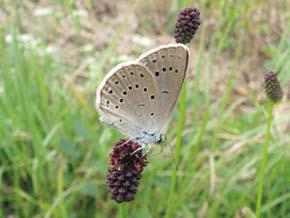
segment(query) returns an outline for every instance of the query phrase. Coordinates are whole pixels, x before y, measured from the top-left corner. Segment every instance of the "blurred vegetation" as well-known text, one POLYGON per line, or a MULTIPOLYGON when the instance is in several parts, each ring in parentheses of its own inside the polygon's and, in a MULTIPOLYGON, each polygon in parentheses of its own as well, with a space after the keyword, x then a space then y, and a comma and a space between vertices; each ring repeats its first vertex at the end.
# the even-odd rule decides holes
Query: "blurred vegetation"
POLYGON ((167 137, 170 145, 181 144, 176 185, 171 205, 167 204, 171 173, 174 168, 172 157, 168 146, 159 156, 150 156, 135 201, 128 205, 129 217, 163 217, 169 205, 173 217, 248 217, 256 208, 257 180, 263 146, 266 117, 263 101, 263 73, 269 69, 277 71, 284 90, 284 100, 274 108, 272 135, 269 150, 269 158, 264 184, 261 217, 290 218, 290 119, 289 115, 290 109, 290 2, 281 0, 252 1, 232 0, 213 1, 165 0, 150 1, 60 0, 14 0, 1 0, 0 5, 0 197, 0 217, 117 217, 120 212, 116 203, 110 200, 105 184, 108 156, 112 144, 121 137, 120 133, 100 123, 94 107, 95 90, 105 73, 118 63, 138 57, 142 53, 156 46, 173 42, 172 31, 179 8, 190 6, 200 8, 202 24, 190 46, 191 53, 190 67, 180 101, 170 121, 167 137))

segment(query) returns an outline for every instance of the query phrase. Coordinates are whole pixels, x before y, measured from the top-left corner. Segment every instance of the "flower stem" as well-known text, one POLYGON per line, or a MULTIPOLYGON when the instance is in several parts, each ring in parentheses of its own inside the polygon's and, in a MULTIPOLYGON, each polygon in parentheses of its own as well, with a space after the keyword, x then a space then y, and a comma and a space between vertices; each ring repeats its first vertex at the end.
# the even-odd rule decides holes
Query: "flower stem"
POLYGON ((181 91, 180 98, 179 110, 178 125, 177 136, 177 140, 175 148, 175 152, 174 156, 176 163, 177 166, 173 168, 171 176, 170 187, 168 200, 167 205, 167 209, 165 217, 167 218, 171 217, 171 216, 173 209, 173 197, 175 192, 177 179, 177 171, 176 167, 178 167, 180 160, 181 147, 182 139, 182 133, 184 122, 185 115, 186 97, 186 83, 184 83, 184 85, 181 91))
POLYGON ((121 203, 120 205, 120 209, 119 207, 120 211, 121 215, 120 213, 121 216, 119 217, 123 218, 127 218, 128 216, 128 212, 127 203, 121 203))
POLYGON ((265 141, 263 147, 263 154, 260 171, 259 174, 258 188, 258 192, 256 206, 256 218, 260 218, 261 206, 263 190, 263 185, 264 181, 265 171, 267 165, 268 155, 268 150, 271 134, 271 127, 273 115, 273 112, 274 102, 270 101, 268 106, 267 109, 268 116, 267 119, 267 123, 265 133, 265 141))

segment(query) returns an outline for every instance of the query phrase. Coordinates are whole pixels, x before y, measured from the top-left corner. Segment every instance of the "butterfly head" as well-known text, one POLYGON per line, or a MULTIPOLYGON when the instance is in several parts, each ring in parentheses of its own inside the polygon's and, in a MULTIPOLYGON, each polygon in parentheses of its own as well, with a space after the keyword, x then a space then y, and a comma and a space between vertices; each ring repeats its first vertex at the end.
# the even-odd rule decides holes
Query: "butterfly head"
POLYGON ((156 144, 160 144, 164 142, 166 139, 165 135, 163 134, 159 134, 159 138, 157 142, 156 143, 156 144))

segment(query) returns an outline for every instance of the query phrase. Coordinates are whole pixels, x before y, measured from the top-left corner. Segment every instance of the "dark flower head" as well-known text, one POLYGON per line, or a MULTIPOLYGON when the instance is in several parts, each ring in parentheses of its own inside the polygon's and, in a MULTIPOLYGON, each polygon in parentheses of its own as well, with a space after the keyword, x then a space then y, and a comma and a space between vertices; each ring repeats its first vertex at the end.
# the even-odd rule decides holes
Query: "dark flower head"
POLYGON ((109 168, 107 178, 107 183, 109 190, 112 199, 119 203, 124 202, 132 201, 137 190, 138 185, 138 181, 141 177, 142 172, 147 163, 147 159, 146 155, 143 155, 139 144, 129 140, 121 139, 120 141, 113 145, 113 150, 110 154, 109 168))
POLYGON ((264 85, 266 94, 268 98, 275 102, 276 102, 282 99, 282 91, 280 85, 280 84, 277 78, 277 74, 272 71, 265 73, 264 78, 264 85))
POLYGON ((178 19, 175 26, 174 35, 176 42, 186 44, 190 42, 199 26, 201 24, 200 17, 200 11, 196 8, 184 8, 180 13, 178 17, 178 19))

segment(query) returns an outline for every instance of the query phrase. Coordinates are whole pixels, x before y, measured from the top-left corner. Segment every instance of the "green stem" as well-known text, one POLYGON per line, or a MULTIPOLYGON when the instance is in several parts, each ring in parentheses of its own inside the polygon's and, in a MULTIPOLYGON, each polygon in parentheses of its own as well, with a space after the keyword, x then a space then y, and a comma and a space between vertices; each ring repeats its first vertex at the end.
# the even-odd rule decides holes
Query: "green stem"
POLYGON ((120 217, 123 218, 127 218, 128 216, 128 212, 127 203, 121 203, 120 206, 119 210, 120 208, 120 217))
POLYGON ((259 174, 258 193, 257 197, 256 210, 256 218, 260 218, 261 206, 263 190, 263 186, 264 180, 265 171, 267 163, 268 155, 268 150, 271 134, 271 127, 273 115, 273 111, 274 103, 272 102, 270 102, 267 109, 268 115, 266 129, 265 135, 265 139, 263 151, 263 157, 259 174))
POLYGON ((179 164, 180 160, 181 149, 182 137, 182 133, 184 122, 185 115, 186 97, 186 83, 184 83, 184 85, 181 91, 179 109, 178 125, 177 134, 177 140, 175 148, 175 152, 174 156, 176 163, 177 166, 173 168, 173 170, 171 176, 170 187, 168 200, 167 205, 166 218, 172 217, 171 216, 173 209, 172 203, 174 194, 175 192, 177 178, 176 173, 177 175, 177 168, 179 164))

